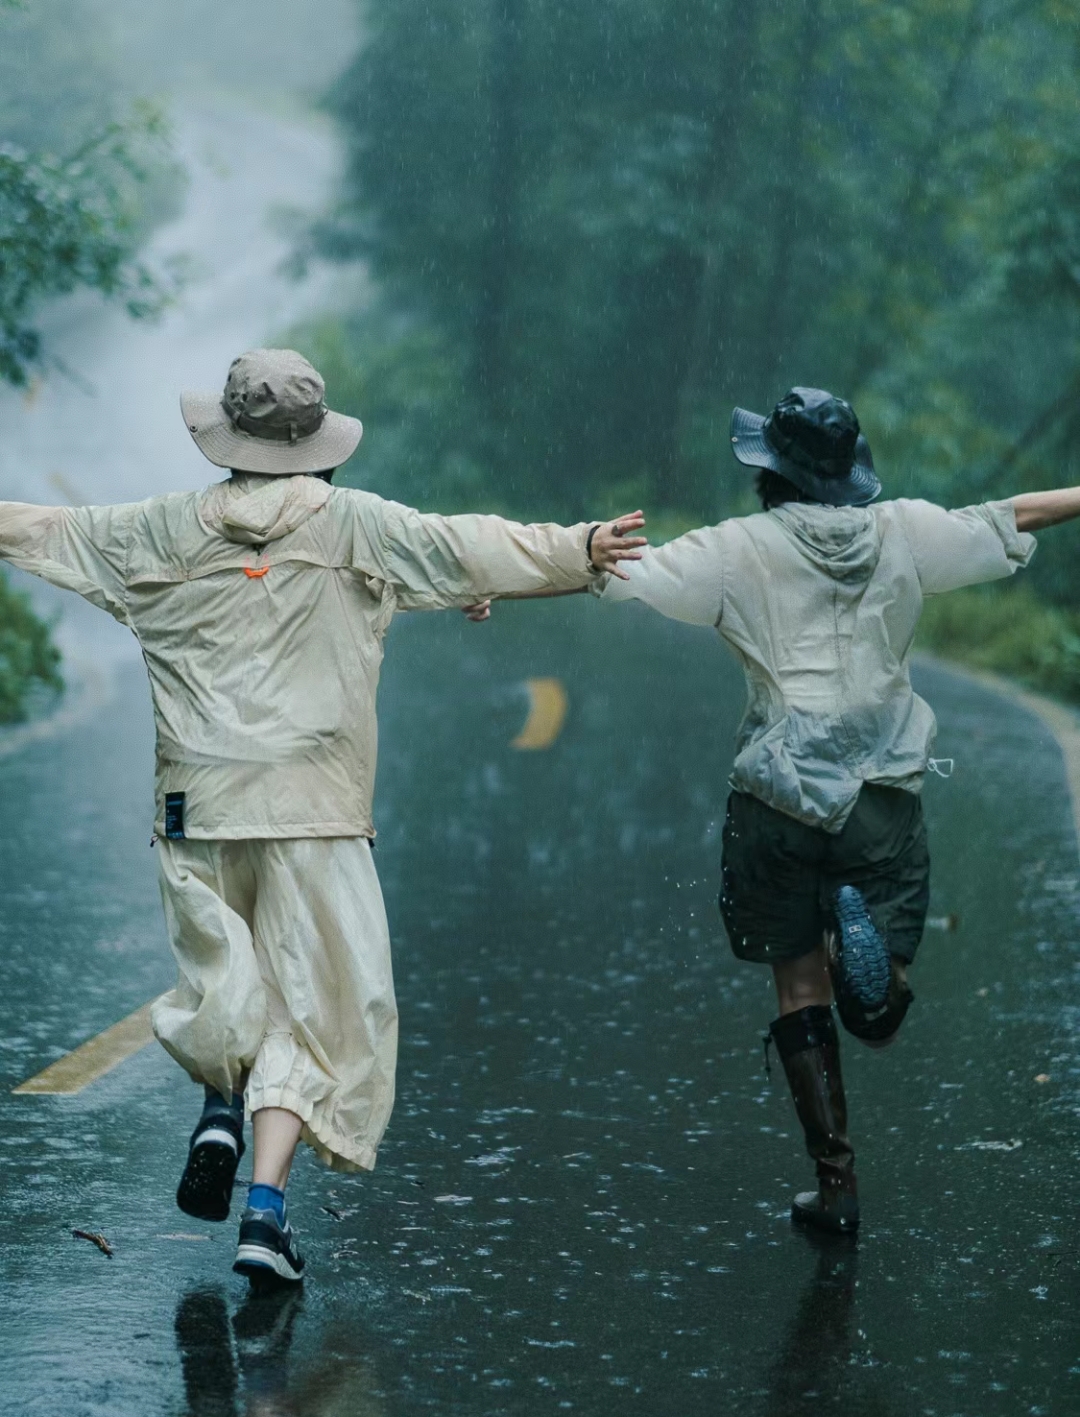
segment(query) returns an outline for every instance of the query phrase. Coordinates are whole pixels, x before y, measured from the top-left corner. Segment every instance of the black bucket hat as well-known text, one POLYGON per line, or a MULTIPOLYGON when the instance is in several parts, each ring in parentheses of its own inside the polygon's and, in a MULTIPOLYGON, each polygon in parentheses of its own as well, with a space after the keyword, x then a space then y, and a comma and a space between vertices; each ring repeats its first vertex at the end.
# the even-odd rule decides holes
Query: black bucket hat
POLYGON ((747 467, 768 469, 785 477, 813 500, 835 506, 863 506, 873 501, 882 490, 874 469, 870 448, 851 405, 823 390, 795 386, 778 403, 767 418, 736 406, 731 417, 730 433, 734 456, 747 467))

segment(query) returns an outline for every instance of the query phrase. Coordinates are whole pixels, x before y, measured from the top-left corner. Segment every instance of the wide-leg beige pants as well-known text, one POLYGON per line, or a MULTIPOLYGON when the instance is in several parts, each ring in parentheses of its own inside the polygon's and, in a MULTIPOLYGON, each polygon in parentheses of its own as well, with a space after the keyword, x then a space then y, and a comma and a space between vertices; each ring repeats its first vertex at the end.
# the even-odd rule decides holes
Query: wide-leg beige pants
POLYGON ((229 1096, 250 1069, 246 1091, 248 1111, 277 1106, 295 1112, 304 1122, 302 1137, 329 1166, 341 1170, 371 1169, 393 1106, 398 1024, 387 921, 371 849, 364 837, 239 840, 159 840, 160 882, 170 942, 179 967, 178 985, 153 1008, 153 1028, 161 1043, 193 1079, 229 1096))

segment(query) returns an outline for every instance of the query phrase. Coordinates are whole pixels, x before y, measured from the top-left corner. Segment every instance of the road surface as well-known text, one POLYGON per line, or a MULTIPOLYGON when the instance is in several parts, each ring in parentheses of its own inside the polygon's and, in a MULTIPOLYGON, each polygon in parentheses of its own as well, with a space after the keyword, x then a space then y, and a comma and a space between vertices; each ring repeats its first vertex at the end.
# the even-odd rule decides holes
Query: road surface
POLYGON ((741 686, 712 637, 635 611, 574 603, 500 607, 494 625, 475 628, 454 616, 404 617, 391 631, 383 693, 378 858, 392 924, 403 1022, 399 1101, 376 1173, 343 1179, 303 1156, 292 1187, 292 1212, 311 1259, 306 1292, 282 1305, 252 1305, 229 1268, 235 1230, 182 1217, 171 1200, 199 1099, 156 1045, 74 1098, 10 1096, 7 1090, 170 983, 149 843, 151 732, 139 668, 121 669, 116 700, 65 735, 0 760, 0 998, 6 1338, 0 1369, 13 1410, 36 1414, 312 1414, 503 1413, 792 1414, 837 1410, 883 1417, 1075 1412, 1080 1401, 1075 1300, 1077 845, 1058 750, 1039 721, 985 689, 935 669, 920 676, 943 721, 939 751, 958 760, 953 779, 926 786, 935 862, 933 915, 958 914, 956 932, 930 931, 912 977, 918 1001, 897 1047, 883 1055, 844 1048, 866 1221, 857 1249, 817 1248, 786 1219, 792 1189, 810 1177, 783 1085, 765 1082, 760 1035, 774 1012, 764 972, 732 961, 717 923, 718 833, 741 686), (569 700, 564 730, 548 751, 511 748, 527 712, 526 678, 559 677, 569 700), (114 1257, 71 1235, 73 1227, 106 1235, 114 1257))

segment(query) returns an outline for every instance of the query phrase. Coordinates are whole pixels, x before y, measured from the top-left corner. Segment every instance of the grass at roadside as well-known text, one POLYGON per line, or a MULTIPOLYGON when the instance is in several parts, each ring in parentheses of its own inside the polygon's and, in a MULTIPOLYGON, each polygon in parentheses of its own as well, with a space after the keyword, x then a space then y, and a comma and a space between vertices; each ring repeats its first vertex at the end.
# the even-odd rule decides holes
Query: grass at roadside
POLYGON ((960 591, 926 600, 916 646, 979 669, 996 672, 1038 690, 1080 705, 1080 614, 1046 604, 1027 585, 1007 583, 960 591))
POLYGON ((20 722, 26 717, 30 705, 38 693, 61 690, 64 684, 59 671, 60 654, 53 642, 47 625, 35 616, 25 595, 12 589, 0 573, 0 724, 20 722))

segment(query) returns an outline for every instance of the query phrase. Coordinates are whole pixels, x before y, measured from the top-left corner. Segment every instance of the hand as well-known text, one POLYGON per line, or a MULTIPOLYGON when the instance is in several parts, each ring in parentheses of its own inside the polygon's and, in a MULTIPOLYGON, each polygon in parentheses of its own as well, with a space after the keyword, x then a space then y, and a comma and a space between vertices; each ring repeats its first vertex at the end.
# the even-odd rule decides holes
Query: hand
POLYGON ((599 572, 608 572, 624 580, 629 580, 629 575, 618 567, 620 560, 641 560, 641 553, 637 548, 647 545, 646 537, 628 535, 639 530, 646 524, 643 514, 640 510, 598 525, 593 535, 590 556, 592 566, 599 572))
POLYGON ((488 620, 491 615, 491 599, 485 599, 474 604, 463 607, 463 612, 470 621, 476 623, 481 623, 488 620))

